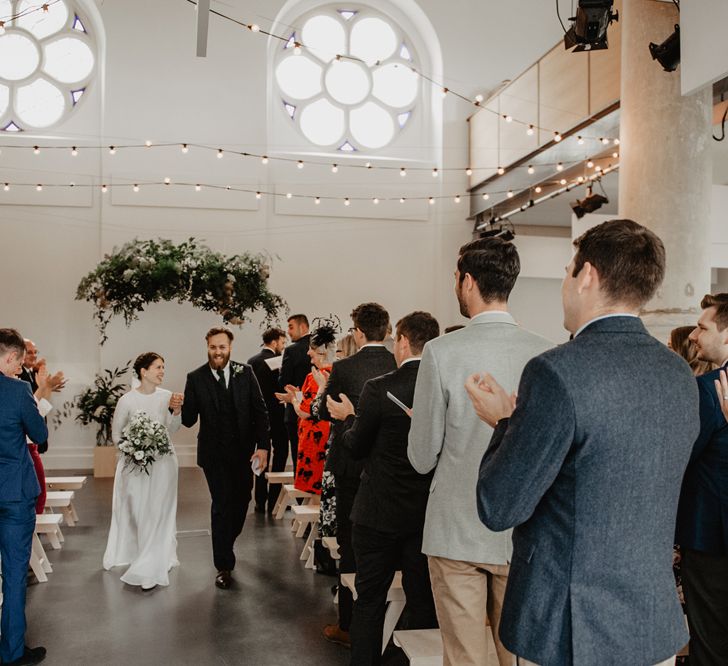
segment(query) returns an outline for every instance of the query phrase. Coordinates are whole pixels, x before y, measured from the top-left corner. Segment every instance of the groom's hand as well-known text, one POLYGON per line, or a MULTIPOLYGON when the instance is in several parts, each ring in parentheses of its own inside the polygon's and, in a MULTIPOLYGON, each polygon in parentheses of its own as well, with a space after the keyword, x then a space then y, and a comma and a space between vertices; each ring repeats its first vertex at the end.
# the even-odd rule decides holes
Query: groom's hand
POLYGON ((250 459, 251 463, 257 458, 259 463, 259 467, 262 475, 266 471, 267 467, 268 459, 268 451, 263 449, 257 449, 251 457, 250 459))

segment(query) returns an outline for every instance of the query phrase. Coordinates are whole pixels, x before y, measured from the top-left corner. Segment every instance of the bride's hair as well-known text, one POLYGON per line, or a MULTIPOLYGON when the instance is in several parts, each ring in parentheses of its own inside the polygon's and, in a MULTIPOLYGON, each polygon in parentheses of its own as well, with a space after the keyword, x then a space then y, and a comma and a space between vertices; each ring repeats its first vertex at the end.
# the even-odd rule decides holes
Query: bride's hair
POLYGON ((161 355, 154 352, 146 352, 139 355, 134 362, 133 369, 138 379, 141 380, 141 369, 148 369, 157 359, 161 359, 164 363, 164 359, 161 355))

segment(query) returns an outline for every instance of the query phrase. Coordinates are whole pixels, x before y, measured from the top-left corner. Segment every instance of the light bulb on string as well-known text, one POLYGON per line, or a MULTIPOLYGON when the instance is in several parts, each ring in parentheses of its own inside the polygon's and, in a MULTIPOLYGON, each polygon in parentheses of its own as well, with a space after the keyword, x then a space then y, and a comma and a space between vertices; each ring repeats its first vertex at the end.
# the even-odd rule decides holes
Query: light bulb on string
POLYGON ((297 167, 299 170, 304 168, 304 163, 302 160, 298 160, 297 165, 297 167))
POLYGON ((169 185, 171 183, 171 179, 169 177, 165 177, 164 180, 165 185, 169 185))
POLYGON ((4 34, 5 32, 5 23, 4 21, 0 21, 0 36, 4 34))
POLYGON ((460 195, 456 195, 454 198, 454 202, 457 204, 458 202, 459 204, 461 199, 460 195))
POLYGON ((140 189, 138 184, 134 184, 132 189, 133 189, 134 192, 139 192, 140 189))
POLYGON ((613 141, 613 144, 616 146, 620 145, 620 140, 619 138, 615 138, 613 141))
POLYGON ((535 192, 537 193, 541 193, 542 191, 542 187, 540 186, 536 186, 534 189, 535 192))
POLYGON ((187 154, 189 152, 189 148, 187 144, 182 144, 181 151, 183 154, 187 154))
POLYGON ((619 157, 619 153, 615 151, 615 152, 612 153, 612 157, 615 159, 617 159, 619 157))
POLYGON ((36 187, 36 191, 41 192, 43 188, 42 184, 37 184, 36 187))
POLYGON ((256 195, 256 199, 259 200, 262 198, 262 193, 259 191, 257 191, 255 197, 256 195))
POLYGON ((38 146, 34 146, 33 148, 33 152, 36 156, 37 155, 40 153, 40 147, 38 146))
POLYGON ((259 32, 260 30, 260 26, 254 23, 252 24, 251 24, 247 27, 253 32, 259 32))
POLYGON ((108 189, 107 185, 106 184, 102 184, 101 188, 101 192, 104 193, 106 193, 108 189))
POLYGON ((588 160, 586 164, 587 168, 592 168, 594 167, 594 163, 592 160, 588 160))
POLYGON ((533 125, 531 124, 529 124, 527 130, 526 129, 526 133, 528 136, 532 136, 533 135, 535 130, 533 125))
POLYGON ((286 192, 286 197, 287 199, 291 199, 292 197, 292 193, 288 192, 287 194, 286 192))
POLYGON ((559 181, 562 186, 567 184, 567 180, 566 179, 562 179, 559 181))
POLYGON ((535 168, 531 165, 529 165, 527 169, 528 174, 532 175, 533 174, 535 173, 535 168))
POLYGON ((71 151, 71 155, 75 157, 76 156, 78 155, 78 151, 76 146, 73 146, 71 151))
POLYGON ((365 167, 368 169, 372 169, 372 164, 370 162, 366 162, 365 167))
POLYGON ((405 177, 407 174, 406 168, 402 167, 400 169, 400 175, 401 177, 405 177))
POLYGON ((321 200, 320 197, 316 196, 314 200, 314 203, 317 205, 319 205, 321 200))
POLYGON ((600 140, 603 145, 608 145, 610 142, 611 141, 607 138, 605 138, 600 139, 600 140))
POLYGON ((577 182, 579 183, 583 183, 584 179, 584 177, 580 175, 580 176, 577 177, 577 182))
POLYGON ((500 175, 504 175, 505 171, 506 170, 502 167, 500 165, 497 169, 497 174, 500 175))
POLYGON ((300 55, 302 52, 302 48, 300 43, 298 42, 294 42, 294 46, 293 51, 294 55, 300 55))
POLYGON ((432 177, 435 177, 435 179, 438 175, 438 169, 436 168, 435 167, 432 171, 432 177))
POLYGON ((477 104, 481 104, 484 100, 484 98, 482 94, 479 94, 475 96, 475 101, 477 104))
POLYGON ((562 139, 562 135, 557 131, 554 132, 553 140, 556 142, 560 142, 562 139))
POLYGON ((344 200, 344 204, 345 206, 349 206, 350 205, 350 201, 348 197, 347 196, 344 200))
POLYGON ((224 155, 224 150, 220 148, 219 150, 218 148, 217 157, 218 159, 222 159, 224 155))
POLYGON ((506 114, 502 116, 504 117, 503 118, 506 123, 512 123, 513 119, 512 116, 506 114))
POLYGON ((428 202, 430 205, 434 205, 435 201, 436 200, 432 197, 430 197, 428 198, 428 202))
POLYGON ((48 13, 49 11, 49 5, 46 3, 44 3, 41 7, 43 13, 48 13))
POLYGON ((514 194, 512 190, 508 190, 507 195, 508 198, 513 198, 514 194))
POLYGON ((485 201, 489 200, 490 197, 488 193, 483 193, 482 195, 482 199, 485 201))
POLYGON ((9 183, 4 183, 3 189, 7 192, 10 188, 9 183))
POLYGON ((556 170, 559 172, 563 171, 564 167, 563 163, 561 162, 559 162, 556 166, 556 170))
POLYGON ((113 146, 109 146, 109 153, 110 155, 114 155, 116 154, 116 150, 115 146, 111 145, 113 146))
POLYGON ((399 203, 401 204, 405 203, 405 199, 406 198, 402 197, 399 199, 399 203))
POLYGON ((373 204, 379 204, 379 199, 378 197, 374 197, 373 200, 373 204))
POLYGON ((152 146, 152 144, 151 140, 146 140, 145 142, 145 146, 148 148, 152 146))
POLYGON ((195 189, 196 192, 200 192, 201 190, 202 189, 200 184, 196 184, 194 189, 195 189))
POLYGON ((449 91, 449 90, 447 87, 443 87, 441 91, 441 95, 444 99, 446 97, 449 91))
POLYGON ((269 158, 265 155, 264 154, 261 158, 261 162, 263 165, 267 165, 269 161, 269 158))
POLYGON ((337 164, 333 164, 331 168, 332 173, 337 173, 339 169, 337 164))
POLYGON ((584 145, 584 140, 582 136, 578 136, 577 139, 577 144, 580 145, 584 145))

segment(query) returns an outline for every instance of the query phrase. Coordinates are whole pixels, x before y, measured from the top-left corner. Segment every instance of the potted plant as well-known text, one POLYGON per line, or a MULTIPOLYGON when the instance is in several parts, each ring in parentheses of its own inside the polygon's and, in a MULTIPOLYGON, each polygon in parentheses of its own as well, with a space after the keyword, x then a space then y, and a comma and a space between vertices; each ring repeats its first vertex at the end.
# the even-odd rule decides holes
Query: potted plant
POLYGON ((116 450, 111 439, 111 429, 114 412, 119 399, 128 389, 127 384, 120 378, 129 371, 130 361, 124 367, 111 369, 107 369, 96 375, 93 385, 63 404, 63 409, 58 412, 54 421, 55 428, 59 426, 62 420, 76 411, 74 420, 84 426, 97 425, 96 446, 94 452, 94 477, 114 477, 116 462, 116 450))

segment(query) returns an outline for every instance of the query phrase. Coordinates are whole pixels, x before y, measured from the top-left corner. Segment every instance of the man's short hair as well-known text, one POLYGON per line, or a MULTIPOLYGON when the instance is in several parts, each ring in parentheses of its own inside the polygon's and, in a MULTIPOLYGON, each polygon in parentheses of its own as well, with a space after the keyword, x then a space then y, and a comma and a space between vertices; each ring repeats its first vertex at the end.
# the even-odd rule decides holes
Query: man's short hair
POLYGON ((715 294, 706 294, 701 301, 700 305, 703 310, 713 307, 716 308, 714 320, 719 331, 723 331, 728 325, 728 293, 719 293, 715 294))
POLYGON ((476 283, 481 296, 485 302, 507 301, 514 286, 520 271, 520 260, 515 244, 496 237, 475 240, 461 247, 457 265, 461 284, 466 274, 470 274, 476 283))
POLYGON ((383 341, 387 333, 387 328, 389 321, 389 316, 384 307, 377 303, 370 302, 358 305, 351 313, 351 317, 355 327, 361 331, 369 341, 383 341))
POLYGON ((424 347, 425 343, 439 336, 440 330, 438 322, 430 313, 422 311, 415 311, 405 316, 398 321, 396 325, 396 331, 397 341, 401 336, 405 336, 409 342, 412 352, 416 355, 420 355, 424 347))
POLYGON ((223 327, 212 327, 206 334, 205 338, 208 343, 210 338, 217 335, 224 334, 228 337, 230 343, 234 340, 234 336, 231 330, 227 328, 223 327))
POLYGON ((300 325, 304 325, 309 328, 309 320, 305 314, 295 314, 288 317, 287 322, 288 324, 292 321, 300 325))
POLYGON ((25 353, 25 343, 23 337, 16 329, 8 328, 0 328, 0 356, 3 356, 10 352, 15 352, 22 357, 25 353))
POLYGON ((276 327, 268 328, 262 335, 263 344, 268 345, 276 341, 282 337, 286 337, 286 333, 281 329, 276 327))
POLYGON ((574 269, 571 277, 576 277, 587 261, 594 266, 599 276, 601 287, 611 303, 622 303, 639 308, 652 298, 663 281, 665 272, 665 249, 661 240, 656 234, 645 227, 629 219, 619 219, 605 222, 588 230, 573 242, 577 250, 574 260, 574 269))

